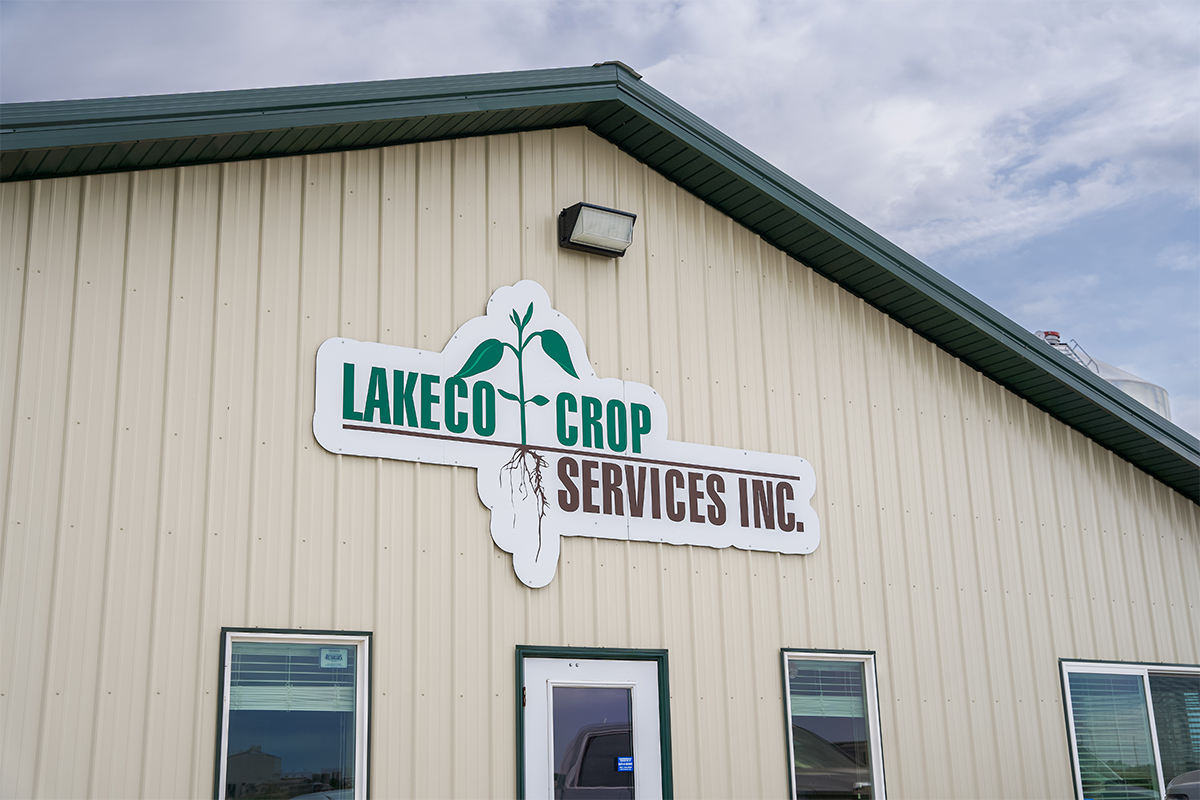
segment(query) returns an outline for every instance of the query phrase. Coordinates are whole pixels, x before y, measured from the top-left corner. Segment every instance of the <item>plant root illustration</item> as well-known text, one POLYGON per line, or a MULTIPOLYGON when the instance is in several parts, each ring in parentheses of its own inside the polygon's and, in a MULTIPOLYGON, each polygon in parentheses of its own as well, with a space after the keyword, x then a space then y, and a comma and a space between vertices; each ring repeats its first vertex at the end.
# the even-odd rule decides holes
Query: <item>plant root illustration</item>
POLYGON ((525 350, 537 339, 543 352, 571 377, 578 379, 567 345, 561 334, 550 328, 524 335, 535 311, 532 301, 523 316, 514 308, 508 318, 517 331, 517 345, 495 339, 487 339, 478 345, 454 378, 465 379, 487 372, 500 364, 507 348, 516 357, 518 369, 518 394, 498 388, 498 393, 505 399, 519 404, 521 433, 521 444, 501 469, 499 479, 502 487, 507 477, 513 506, 513 529, 517 528, 517 494, 524 502, 532 497, 536 506, 538 545, 534 561, 540 560, 542 548, 542 526, 549 504, 543 482, 543 472, 547 465, 546 459, 528 445, 526 407, 530 403, 540 407, 548 405, 549 399, 541 394, 526 398, 525 379, 525 350))
POLYGON ((503 488, 505 477, 508 479, 510 495, 514 507, 513 520, 513 529, 517 528, 516 494, 520 494, 522 500, 526 500, 532 495, 536 503, 538 524, 538 546, 534 561, 540 560, 542 546, 542 524, 549 506, 549 502, 543 485, 542 474, 547 465, 546 460, 532 447, 523 445, 514 451, 513 455, 501 469, 500 483, 503 488))

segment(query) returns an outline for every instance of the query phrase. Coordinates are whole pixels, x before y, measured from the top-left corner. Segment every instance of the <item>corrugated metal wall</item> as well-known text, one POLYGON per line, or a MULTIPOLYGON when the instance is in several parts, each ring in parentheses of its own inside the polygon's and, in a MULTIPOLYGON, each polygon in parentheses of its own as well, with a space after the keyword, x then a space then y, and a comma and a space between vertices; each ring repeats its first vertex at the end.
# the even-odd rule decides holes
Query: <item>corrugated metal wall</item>
POLYGON ((373 790, 376 797, 511 796, 514 788, 514 645, 520 644, 669 648, 675 783, 679 797, 785 797, 787 785, 779 647, 877 650, 887 788, 892 798, 1072 796, 1057 658, 1200 662, 1200 508, 762 242, 582 128, 326 155, 3 185, 0 281, 0 474, 4 514, 0 590, 0 768, 5 797, 211 797, 222 625, 374 631, 373 790), (557 578, 545 590, 526 589, 491 540, 472 470, 330 455, 311 438, 315 349, 331 335, 439 350, 459 324, 481 313, 491 290, 522 278, 537 279, 582 332, 598 374, 647 382, 665 397, 674 439, 803 455, 814 464, 824 541, 809 557, 566 538, 557 578), (581 199, 638 213, 634 248, 618 262, 558 250, 553 242, 557 210, 581 199))

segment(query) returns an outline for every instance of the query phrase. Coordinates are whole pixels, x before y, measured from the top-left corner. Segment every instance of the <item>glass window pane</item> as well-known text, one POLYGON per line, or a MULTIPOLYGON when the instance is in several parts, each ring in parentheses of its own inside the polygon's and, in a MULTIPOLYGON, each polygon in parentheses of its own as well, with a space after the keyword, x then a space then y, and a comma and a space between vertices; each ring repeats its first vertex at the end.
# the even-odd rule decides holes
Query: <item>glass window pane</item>
POLYGON ((800 798, 833 796, 851 798, 871 798, 872 794, 870 731, 866 714, 864 668, 863 663, 797 659, 788 661, 789 696, 793 741, 796 796, 800 798))
POLYGON ((357 647, 350 645, 244 642, 232 642, 225 797, 230 798, 280 798, 325 791, 352 790, 355 780, 355 707, 357 647))
POLYGON ((556 800, 575 798, 634 798, 631 710, 631 690, 627 688, 554 686, 552 692, 552 710, 554 749, 554 796, 556 800))
POLYGON ((1085 797, 1124 798, 1131 800, 1157 797, 1158 784, 1143 679, 1141 675, 1120 674, 1070 673, 1069 687, 1082 786, 1085 797))
MULTIPOLYGON (((1168 783, 1189 772, 1200 770, 1200 674, 1187 675, 1177 674, 1150 674, 1149 678, 1163 777, 1168 783)), ((1192 783, 1200 783, 1200 775, 1192 776, 1192 783)))

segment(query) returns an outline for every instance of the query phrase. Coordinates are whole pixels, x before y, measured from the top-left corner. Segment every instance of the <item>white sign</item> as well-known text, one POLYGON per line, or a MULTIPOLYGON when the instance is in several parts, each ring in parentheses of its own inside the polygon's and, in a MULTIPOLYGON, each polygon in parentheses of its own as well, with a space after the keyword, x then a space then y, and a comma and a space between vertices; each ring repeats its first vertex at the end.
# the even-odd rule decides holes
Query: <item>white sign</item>
POLYGON ((819 522, 810 502, 816 486, 812 466, 800 457, 738 450, 668 440, 666 406, 649 385, 595 376, 578 331, 566 317, 552 308, 544 288, 531 280, 498 289, 488 301, 486 315, 465 322, 440 353, 339 338, 328 339, 318 350, 313 435, 324 448, 334 453, 476 468, 479 498, 491 511, 491 536, 498 547, 512 554, 516 576, 531 588, 546 586, 554 577, 563 535, 802 554, 812 552, 820 541, 819 522))
POLYGON ((348 648, 320 648, 320 664, 321 668, 347 668, 348 664, 347 654, 348 648))

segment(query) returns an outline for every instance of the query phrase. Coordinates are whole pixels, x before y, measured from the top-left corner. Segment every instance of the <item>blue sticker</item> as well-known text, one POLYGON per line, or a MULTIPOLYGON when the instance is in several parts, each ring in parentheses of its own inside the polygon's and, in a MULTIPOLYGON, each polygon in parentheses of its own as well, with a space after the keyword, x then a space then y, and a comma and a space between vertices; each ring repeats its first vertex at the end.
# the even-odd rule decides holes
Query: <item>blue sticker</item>
POLYGON ((628 757, 616 757, 616 768, 617 772, 633 772, 633 756, 628 757))

